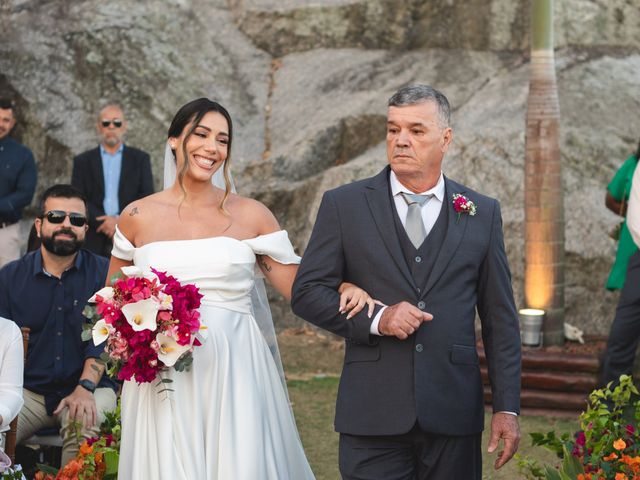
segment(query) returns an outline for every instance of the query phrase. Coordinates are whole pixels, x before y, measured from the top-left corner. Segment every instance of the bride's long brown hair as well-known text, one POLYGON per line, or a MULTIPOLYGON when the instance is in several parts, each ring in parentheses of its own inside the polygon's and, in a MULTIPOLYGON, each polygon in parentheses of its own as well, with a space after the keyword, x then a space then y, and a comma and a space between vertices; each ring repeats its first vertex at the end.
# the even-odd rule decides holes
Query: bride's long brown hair
MULTIPOLYGON (((182 143, 182 153, 185 160, 177 175, 178 182, 185 198, 187 194, 184 184, 184 178, 188 169, 188 154, 186 146, 188 140, 205 114, 213 111, 221 114, 226 119, 228 127, 228 142, 227 157, 223 165, 223 173, 225 184, 225 193, 220 203, 219 207, 221 211, 225 212, 224 205, 231 191, 231 185, 229 174, 232 141, 233 137, 233 130, 231 117, 227 110, 220 104, 207 98, 202 97, 189 102, 180 108, 174 117, 168 131, 168 138, 178 138, 187 127, 188 129, 182 143)), ((175 161, 177 161, 176 151, 172 149, 175 161)))

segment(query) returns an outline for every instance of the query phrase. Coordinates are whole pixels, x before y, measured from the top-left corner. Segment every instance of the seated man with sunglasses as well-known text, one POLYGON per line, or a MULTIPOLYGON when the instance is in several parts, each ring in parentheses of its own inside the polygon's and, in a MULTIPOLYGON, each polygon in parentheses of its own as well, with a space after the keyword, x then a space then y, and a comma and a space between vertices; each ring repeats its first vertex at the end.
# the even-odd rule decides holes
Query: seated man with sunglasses
POLYGON ((85 248, 102 256, 110 257, 113 237, 118 216, 124 207, 134 201, 153 193, 153 182, 149 156, 146 152, 124 145, 123 138, 127 129, 127 123, 121 108, 116 105, 108 105, 100 111, 97 124, 100 141, 99 147, 87 151, 75 157, 73 162, 72 185, 85 195, 88 201, 89 215, 89 228, 85 248))
POLYGON ((92 341, 84 342, 81 338, 83 324, 88 320, 81 314, 89 298, 106 283, 108 260, 81 248, 87 231, 86 203, 83 195, 70 185, 56 185, 43 192, 39 215, 35 220, 35 227, 41 242, 41 247, 0 269, 0 316, 13 320, 19 327, 30 327, 28 358, 24 372, 24 405, 19 414, 17 439, 18 444, 43 428, 59 427, 63 442, 62 464, 76 456, 79 445, 75 422, 81 422, 80 438, 95 436, 104 417, 103 412, 113 410, 116 405, 115 383, 103 374, 104 367, 96 361, 103 350, 103 346, 96 347, 92 341))

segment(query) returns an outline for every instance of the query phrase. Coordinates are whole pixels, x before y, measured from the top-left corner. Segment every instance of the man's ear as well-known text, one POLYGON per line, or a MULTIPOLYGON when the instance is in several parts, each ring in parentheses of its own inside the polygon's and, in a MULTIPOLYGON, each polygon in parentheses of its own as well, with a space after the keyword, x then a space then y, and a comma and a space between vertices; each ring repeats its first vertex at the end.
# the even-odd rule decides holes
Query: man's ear
POLYGON ((34 222, 34 224, 38 238, 41 238, 41 231, 42 219, 40 218, 36 218, 34 222))
POLYGON ((446 152, 453 139, 453 130, 449 127, 447 127, 444 131, 441 138, 441 149, 443 153, 446 152))

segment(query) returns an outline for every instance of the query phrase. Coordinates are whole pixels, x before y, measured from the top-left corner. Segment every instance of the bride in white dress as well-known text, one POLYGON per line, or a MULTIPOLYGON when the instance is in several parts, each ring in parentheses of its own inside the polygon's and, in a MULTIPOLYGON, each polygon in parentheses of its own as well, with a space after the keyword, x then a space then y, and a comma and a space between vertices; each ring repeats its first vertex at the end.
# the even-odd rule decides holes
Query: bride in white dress
MULTIPOLYGON (((121 214, 115 236, 108 279, 123 266, 134 264, 144 270, 152 267, 169 273, 182 282, 196 284, 202 293, 201 320, 206 327, 204 344, 195 348, 190 372, 167 371, 173 392, 160 395, 156 382, 141 384, 125 381, 122 394, 122 438, 119 469, 119 480, 159 479, 164 480, 301 480, 314 478, 301 444, 282 377, 277 350, 257 322, 252 297, 256 280, 256 270, 262 273, 280 293, 288 299, 299 261, 287 236, 269 210, 259 202, 233 194, 228 174, 233 122, 222 105, 203 98, 188 103, 179 110, 170 126, 168 144, 176 158, 177 178, 170 188, 130 204, 121 214), (215 172, 223 168, 226 189, 215 188, 211 180, 215 172)), ((356 312, 368 304, 371 312, 373 302, 366 293, 354 286, 342 285, 341 305, 356 312)))

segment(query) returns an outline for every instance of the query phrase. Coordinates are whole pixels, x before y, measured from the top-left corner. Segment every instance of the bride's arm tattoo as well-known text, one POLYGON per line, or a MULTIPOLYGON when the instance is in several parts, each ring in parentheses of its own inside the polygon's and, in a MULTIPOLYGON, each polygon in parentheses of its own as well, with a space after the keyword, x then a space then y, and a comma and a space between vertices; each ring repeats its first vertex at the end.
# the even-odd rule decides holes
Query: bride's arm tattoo
POLYGON ((269 265, 264 257, 260 257, 260 262, 262 266, 266 272, 270 272, 272 269, 273 268, 269 265))
POLYGON ((133 207, 129 214, 129 216, 133 216, 139 213, 138 209, 137 207, 133 207))

